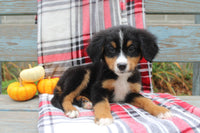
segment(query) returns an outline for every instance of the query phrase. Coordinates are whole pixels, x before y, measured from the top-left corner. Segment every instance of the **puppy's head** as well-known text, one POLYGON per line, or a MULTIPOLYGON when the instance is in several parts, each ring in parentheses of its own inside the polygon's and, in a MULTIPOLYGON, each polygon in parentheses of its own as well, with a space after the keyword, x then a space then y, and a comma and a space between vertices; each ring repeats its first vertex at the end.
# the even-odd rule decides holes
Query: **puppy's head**
POLYGON ((150 33, 146 30, 136 29, 130 26, 116 26, 100 32, 95 35, 92 39, 87 49, 88 54, 92 60, 94 62, 105 61, 109 68, 113 71, 118 74, 120 73, 124 73, 133 71, 142 57, 143 57, 148 61, 152 61, 155 56, 158 52, 158 48, 155 36, 150 33))

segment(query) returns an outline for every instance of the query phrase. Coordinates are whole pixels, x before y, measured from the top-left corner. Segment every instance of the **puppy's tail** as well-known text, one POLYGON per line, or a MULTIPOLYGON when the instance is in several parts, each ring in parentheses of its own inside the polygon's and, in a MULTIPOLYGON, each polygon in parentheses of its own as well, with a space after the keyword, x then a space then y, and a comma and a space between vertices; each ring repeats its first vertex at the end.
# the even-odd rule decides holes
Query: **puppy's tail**
POLYGON ((61 93, 60 89, 56 88, 54 90, 54 95, 51 101, 51 104, 56 107, 63 110, 62 103, 61 105, 62 102, 61 97, 61 93))

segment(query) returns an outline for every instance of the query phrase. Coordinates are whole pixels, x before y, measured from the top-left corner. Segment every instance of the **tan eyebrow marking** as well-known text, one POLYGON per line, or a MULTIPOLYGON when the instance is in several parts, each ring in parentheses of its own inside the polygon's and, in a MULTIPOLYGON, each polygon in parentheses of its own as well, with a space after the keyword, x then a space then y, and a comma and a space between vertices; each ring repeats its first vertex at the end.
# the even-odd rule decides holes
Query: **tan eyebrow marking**
POLYGON ((127 43, 127 47, 129 47, 132 43, 132 41, 130 39, 127 43))
POLYGON ((115 42, 113 41, 112 40, 111 44, 115 49, 117 46, 115 42))

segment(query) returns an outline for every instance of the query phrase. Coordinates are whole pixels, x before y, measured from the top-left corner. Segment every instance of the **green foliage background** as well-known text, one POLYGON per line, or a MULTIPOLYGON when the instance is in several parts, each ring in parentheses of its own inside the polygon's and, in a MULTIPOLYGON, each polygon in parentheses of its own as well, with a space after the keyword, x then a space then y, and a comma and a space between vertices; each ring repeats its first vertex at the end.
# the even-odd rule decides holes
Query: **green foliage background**
MULTIPOLYGON (((192 63, 183 63, 171 62, 165 63, 166 62, 161 62, 159 63, 157 62, 152 64, 152 81, 154 88, 154 92, 159 93, 157 92, 165 93, 169 93, 175 95, 191 95, 192 93, 192 85, 193 67, 192 63)), ((35 66, 38 64, 35 62, 3 62, 2 65, 2 81, 3 79, 2 86, 2 94, 7 94, 6 89, 9 84, 18 80, 19 73, 24 69, 28 69, 28 64, 32 64, 30 65, 35 66)))

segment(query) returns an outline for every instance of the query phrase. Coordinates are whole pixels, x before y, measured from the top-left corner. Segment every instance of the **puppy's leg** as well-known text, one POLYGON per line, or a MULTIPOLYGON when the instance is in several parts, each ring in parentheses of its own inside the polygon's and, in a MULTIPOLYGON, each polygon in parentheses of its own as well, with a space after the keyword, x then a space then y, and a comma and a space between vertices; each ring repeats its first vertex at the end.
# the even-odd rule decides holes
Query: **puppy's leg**
POLYGON ((172 117, 172 114, 167 108, 159 106, 153 103, 153 101, 149 100, 151 99, 146 98, 140 94, 138 93, 132 93, 128 95, 127 98, 127 102, 133 105, 143 109, 153 115, 159 118, 164 118, 162 119, 172 117))
POLYGON ((113 121, 113 119, 110 108, 110 105, 107 98, 105 98, 101 101, 97 102, 94 106, 95 122, 97 124, 102 126, 104 125, 108 125, 112 123, 113 121))
POLYGON ((71 118, 73 118, 78 117, 79 113, 78 111, 72 104, 74 100, 74 98, 78 96, 81 92, 83 90, 86 88, 90 78, 90 71, 87 71, 81 83, 75 90, 71 92, 67 95, 64 98, 62 104, 64 110, 66 115, 71 118))
POLYGON ((60 86, 56 86, 54 90, 54 95, 52 99, 51 100, 52 105, 58 108, 63 110, 63 108, 61 104, 61 99, 62 91, 60 86))
POLYGON ((62 104, 64 111, 67 116, 71 118, 75 118, 78 117, 79 113, 77 109, 72 105, 73 100, 76 96, 77 95, 73 92, 68 95, 66 96, 65 97, 62 104))
POLYGON ((78 96, 77 96, 74 101, 74 105, 75 104, 86 109, 92 109, 93 105, 92 107, 92 102, 85 96, 80 96, 82 95, 78 96))

